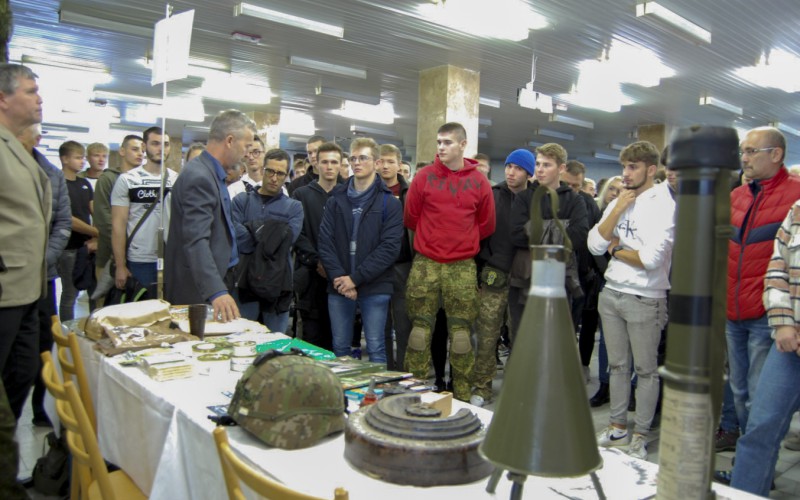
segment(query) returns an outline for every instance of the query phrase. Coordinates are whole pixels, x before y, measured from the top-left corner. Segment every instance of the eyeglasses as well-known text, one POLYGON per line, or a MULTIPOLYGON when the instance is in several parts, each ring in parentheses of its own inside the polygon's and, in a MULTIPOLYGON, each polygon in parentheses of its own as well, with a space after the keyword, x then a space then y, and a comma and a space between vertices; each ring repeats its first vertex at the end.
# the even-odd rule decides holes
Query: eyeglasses
POLYGON ((256 158, 260 157, 263 153, 263 151, 259 150, 250 150, 248 153, 248 155, 256 158))
POLYGON ((372 157, 365 155, 360 155, 358 156, 350 156, 349 158, 350 164, 354 164, 358 162, 365 163, 373 159, 372 158, 372 157))
POLYGON ((265 176, 270 177, 276 176, 279 179, 285 178, 288 174, 286 172, 278 171, 268 168, 265 168, 264 171, 265 176))
POLYGON ((739 157, 749 156, 753 156, 759 152, 766 151, 770 151, 776 149, 776 147, 768 147, 764 148, 746 148, 739 151, 739 157))

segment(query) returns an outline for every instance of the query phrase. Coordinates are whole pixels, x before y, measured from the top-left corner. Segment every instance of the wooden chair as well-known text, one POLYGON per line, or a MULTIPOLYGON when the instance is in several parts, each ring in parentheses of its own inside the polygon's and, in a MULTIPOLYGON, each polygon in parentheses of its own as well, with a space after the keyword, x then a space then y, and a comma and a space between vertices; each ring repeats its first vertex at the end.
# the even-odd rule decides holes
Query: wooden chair
MULTIPOLYGON (((292 490, 285 486, 268 478, 256 471, 237 456, 230 447, 226 430, 222 427, 217 427, 213 432, 224 476, 229 500, 245 500, 239 481, 240 479, 256 493, 271 500, 325 500, 318 497, 311 496, 292 490)), ((335 489, 333 500, 349 500, 349 493, 342 487, 335 489)))
POLYGON ((67 443, 73 458, 73 479, 76 474, 79 480, 81 497, 91 500, 134 500, 147 498, 125 472, 120 470, 109 473, 99 448, 95 433, 75 385, 70 381, 61 384, 49 351, 41 355, 43 363, 42 377, 46 387, 56 400, 56 408, 59 418, 67 433, 67 443))
POLYGON ((81 355, 77 337, 73 331, 65 335, 60 321, 58 316, 54 315, 51 318, 53 339, 57 346, 58 358, 65 380, 73 379, 77 382, 82 402, 87 413, 93 429, 97 430, 95 411, 86 373, 81 355))

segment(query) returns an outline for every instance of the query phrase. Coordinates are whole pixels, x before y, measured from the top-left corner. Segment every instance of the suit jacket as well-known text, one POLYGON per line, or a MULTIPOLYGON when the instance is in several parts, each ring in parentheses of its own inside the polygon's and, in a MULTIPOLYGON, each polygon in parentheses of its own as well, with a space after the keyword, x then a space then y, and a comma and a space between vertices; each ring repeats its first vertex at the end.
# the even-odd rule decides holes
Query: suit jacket
POLYGON ((183 168, 172 189, 171 198, 171 215, 165 255, 165 299, 174 304, 206 303, 214 293, 229 290, 224 281, 229 265, 234 236, 230 231, 226 218, 231 218, 223 202, 228 190, 218 182, 213 161, 209 153, 205 152, 192 160, 183 168))
POLYGON ((0 284, 2 291, 0 298, 0 308, 11 307, 30 304, 39 299, 45 291, 46 277, 46 265, 45 260, 52 206, 52 194, 50 182, 46 174, 10 131, 0 125, 0 178, 4 180, 0 184, 0 226, 0 257, 6 270, 0 273, 0 284))

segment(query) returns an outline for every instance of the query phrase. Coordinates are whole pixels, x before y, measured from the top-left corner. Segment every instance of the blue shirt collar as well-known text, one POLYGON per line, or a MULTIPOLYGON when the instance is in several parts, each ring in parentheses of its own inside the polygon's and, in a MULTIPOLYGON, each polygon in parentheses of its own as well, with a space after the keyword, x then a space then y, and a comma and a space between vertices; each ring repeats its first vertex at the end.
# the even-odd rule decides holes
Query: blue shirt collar
POLYGON ((227 174, 220 162, 206 151, 203 151, 202 154, 206 156, 210 160, 214 166, 216 175, 217 175, 219 181, 224 182, 227 176, 227 174))

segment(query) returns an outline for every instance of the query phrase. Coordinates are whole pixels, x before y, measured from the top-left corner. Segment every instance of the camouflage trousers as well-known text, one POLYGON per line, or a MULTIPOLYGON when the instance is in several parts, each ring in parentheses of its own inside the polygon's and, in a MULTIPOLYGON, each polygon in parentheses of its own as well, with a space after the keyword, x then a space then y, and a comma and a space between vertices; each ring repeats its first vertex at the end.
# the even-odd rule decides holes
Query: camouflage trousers
POLYGON ((443 264, 417 254, 414 259, 407 283, 406 303, 412 324, 405 359, 405 369, 413 373, 415 377, 424 379, 428 377, 431 361, 431 337, 437 311, 441 305, 445 310, 447 317, 454 397, 461 400, 469 400, 471 393, 471 373, 474 363, 474 358, 470 340, 470 328, 477 314, 476 267, 472 259, 443 264))
POLYGON ((496 353, 497 345, 504 319, 505 311, 508 304, 508 287, 498 289, 483 284, 479 291, 479 303, 475 329, 477 340, 475 362, 472 375, 473 394, 479 395, 488 403, 492 398, 492 381, 497 371, 496 353))

